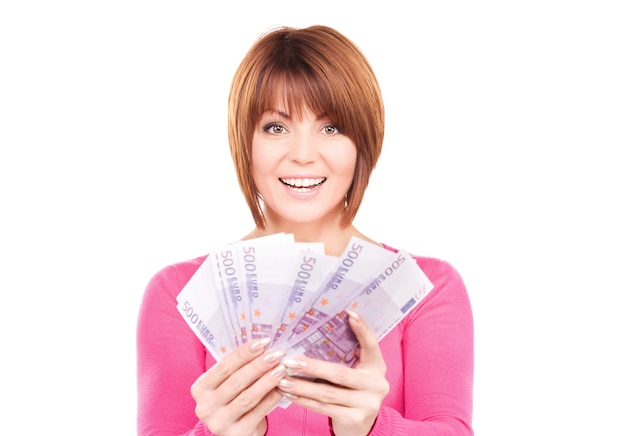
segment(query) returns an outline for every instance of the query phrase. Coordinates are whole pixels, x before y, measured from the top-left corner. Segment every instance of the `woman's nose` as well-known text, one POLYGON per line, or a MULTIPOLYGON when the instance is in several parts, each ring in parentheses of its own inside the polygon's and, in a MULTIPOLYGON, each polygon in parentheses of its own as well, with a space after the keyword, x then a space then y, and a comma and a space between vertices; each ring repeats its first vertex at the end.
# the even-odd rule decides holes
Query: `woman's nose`
POLYGON ((296 135, 293 139, 290 149, 289 157, 293 161, 302 164, 307 164, 315 161, 317 157, 318 152, 315 139, 307 135, 296 135))

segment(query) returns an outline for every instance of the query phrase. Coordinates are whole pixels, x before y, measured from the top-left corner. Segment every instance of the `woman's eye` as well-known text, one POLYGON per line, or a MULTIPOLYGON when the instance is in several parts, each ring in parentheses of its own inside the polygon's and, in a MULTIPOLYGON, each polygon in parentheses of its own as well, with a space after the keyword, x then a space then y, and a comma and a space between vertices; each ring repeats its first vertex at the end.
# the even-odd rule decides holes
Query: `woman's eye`
POLYGON ((323 127, 323 132, 326 134, 331 135, 335 135, 340 133, 340 132, 339 128, 335 125, 334 125, 330 124, 332 125, 327 125, 323 127))
POLYGON ((263 130, 266 132, 273 134, 281 134, 285 132, 285 128, 281 125, 276 123, 270 123, 265 126, 263 130))

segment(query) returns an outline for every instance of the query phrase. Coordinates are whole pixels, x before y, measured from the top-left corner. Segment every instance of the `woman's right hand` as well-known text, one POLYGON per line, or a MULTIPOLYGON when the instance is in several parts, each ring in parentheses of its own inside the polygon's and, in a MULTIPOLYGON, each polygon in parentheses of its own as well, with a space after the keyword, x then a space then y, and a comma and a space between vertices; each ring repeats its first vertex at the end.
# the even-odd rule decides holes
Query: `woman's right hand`
POLYGON ((283 397, 276 387, 287 371, 280 361, 285 351, 272 351, 264 353, 265 348, 270 342, 269 338, 250 341, 227 355, 197 379, 191 388, 191 393, 196 402, 196 414, 207 426, 212 433, 222 436, 235 435, 263 436, 267 428, 266 416, 278 403, 283 397))

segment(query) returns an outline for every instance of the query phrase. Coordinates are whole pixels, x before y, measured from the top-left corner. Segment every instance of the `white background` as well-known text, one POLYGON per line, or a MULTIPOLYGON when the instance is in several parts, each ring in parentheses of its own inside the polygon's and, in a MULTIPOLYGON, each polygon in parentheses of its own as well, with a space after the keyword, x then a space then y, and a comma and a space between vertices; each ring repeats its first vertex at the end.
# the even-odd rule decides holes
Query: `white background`
POLYGON ((274 25, 328 24, 345 33, 363 49, 378 75, 386 103, 387 127, 383 153, 356 224, 366 235, 417 254, 448 259, 462 274, 468 287, 475 317, 476 351, 474 424, 476 435, 626 434, 625 403, 625 224, 626 17, 615 1, 532 1, 346 2, 72 1, 4 1, 0 7, 0 331, 2 348, 0 434, 21 428, 21 434, 126 435, 135 434, 135 322, 144 287, 153 274, 167 264, 199 256, 248 232, 253 225, 237 186, 226 138, 226 98, 234 69, 258 35, 274 25))

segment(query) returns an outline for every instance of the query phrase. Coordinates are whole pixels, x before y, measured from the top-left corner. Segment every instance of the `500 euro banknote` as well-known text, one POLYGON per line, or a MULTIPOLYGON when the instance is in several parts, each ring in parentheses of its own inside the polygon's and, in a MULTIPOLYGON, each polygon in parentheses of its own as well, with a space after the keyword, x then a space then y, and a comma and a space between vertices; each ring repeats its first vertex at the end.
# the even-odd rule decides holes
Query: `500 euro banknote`
POLYGON ((342 254, 334 263, 328 273, 324 283, 316 293, 313 303, 305 310, 301 312, 297 320, 291 324, 287 334, 281 339, 291 341, 297 336, 313 328, 321 321, 343 309, 350 300, 372 281, 381 265, 385 265, 394 257, 394 253, 377 245, 353 236, 342 254))
POLYGON ((409 253, 399 250, 389 262, 380 268, 372 281, 361 289, 359 293, 340 311, 322 321, 314 328, 292 338, 286 345, 288 356, 304 355, 353 367, 358 360, 358 341, 349 326, 347 310, 355 311, 366 323, 376 336, 379 341, 409 313, 432 289, 433 285, 409 253))
POLYGON ((203 262, 177 296, 177 309, 188 325, 216 360, 220 360, 225 354, 234 350, 236 346, 229 328, 224 318, 217 292, 212 285, 215 281, 213 267, 213 260, 210 254, 203 262))

